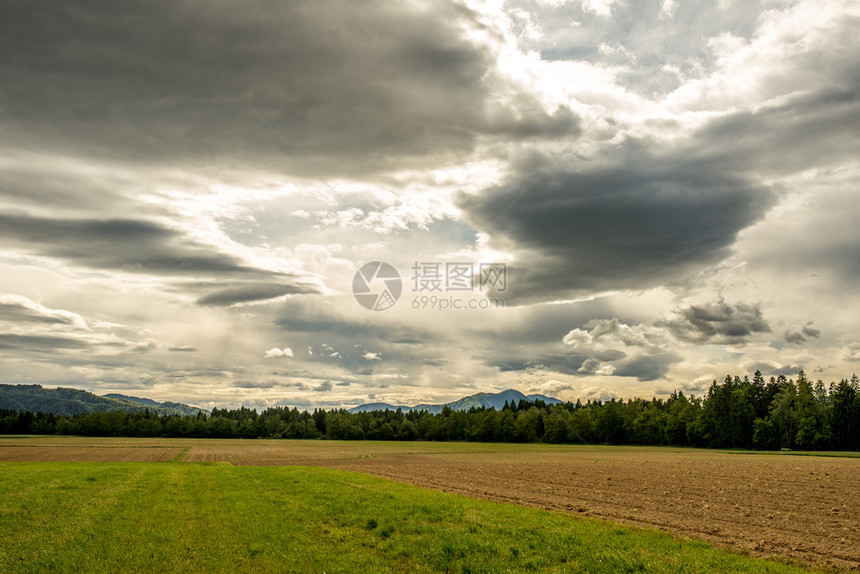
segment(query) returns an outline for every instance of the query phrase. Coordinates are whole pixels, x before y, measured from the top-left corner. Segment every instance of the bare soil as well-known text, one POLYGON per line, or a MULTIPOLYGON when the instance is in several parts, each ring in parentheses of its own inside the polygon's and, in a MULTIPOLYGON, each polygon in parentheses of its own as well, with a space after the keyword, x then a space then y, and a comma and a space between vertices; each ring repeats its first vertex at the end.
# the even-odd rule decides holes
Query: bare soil
POLYGON ((199 439, 183 458, 183 462, 228 462, 235 465, 247 465, 256 466, 279 465, 315 464, 321 461, 340 459, 359 459, 373 455, 360 453, 356 446, 343 446, 336 444, 327 445, 322 441, 307 441, 290 444, 291 441, 281 440, 242 441, 243 444, 231 443, 228 439, 208 442, 199 439))
POLYGON ((644 527, 656 527, 681 536, 700 539, 734 551, 807 565, 846 570, 860 570, 860 459, 775 455, 751 455, 703 452, 622 452, 556 453, 385 455, 372 459, 320 463, 330 467, 351 470, 454 493, 604 519, 644 527))
POLYGON ((77 446, 18 446, 0 445, 0 462, 163 462, 171 460, 182 452, 182 448, 158 447, 143 447, 77 446))

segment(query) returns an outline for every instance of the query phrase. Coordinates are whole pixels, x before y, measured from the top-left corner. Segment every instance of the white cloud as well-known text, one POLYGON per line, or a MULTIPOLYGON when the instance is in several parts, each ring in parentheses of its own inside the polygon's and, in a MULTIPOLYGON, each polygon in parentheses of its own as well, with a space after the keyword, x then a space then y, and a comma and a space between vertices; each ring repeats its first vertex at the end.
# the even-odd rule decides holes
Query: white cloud
POLYGON ((617 56, 621 59, 629 62, 635 64, 637 59, 635 55, 626 48, 626 47, 619 43, 612 45, 605 43, 601 43, 598 48, 599 53, 604 56, 617 56))
POLYGON ((90 329, 83 317, 78 314, 63 310, 52 309, 23 296, 7 293, 0 293, 0 321, 7 321, 13 323, 27 321, 34 321, 43 325, 49 324, 60 325, 82 330, 90 329))
POLYGON ((852 342, 844 346, 841 352, 841 358, 846 361, 852 362, 856 362, 860 361, 860 343, 856 342, 852 342))
POLYGON ((569 352, 575 356, 582 357, 582 362, 576 371, 583 375, 634 377, 643 382, 665 378, 671 366, 681 360, 674 348, 677 342, 672 341, 672 346, 665 329, 644 323, 631 326, 613 318, 606 320, 591 320, 582 328, 573 329, 563 338, 563 342, 569 346, 569 352))
POLYGON ((676 0, 663 0, 660 8, 659 15, 660 19, 672 19, 677 11, 679 5, 676 0))
POLYGON ((583 11, 590 12, 602 17, 607 18, 611 17, 613 5, 619 3, 621 0, 581 0, 583 11))
POLYGON ((578 328, 572 330, 566 335, 563 338, 563 342, 567 345, 571 346, 574 350, 582 350, 591 349, 593 338, 588 332, 578 328))
POLYGON ((749 41, 726 31, 708 40, 707 44, 717 60, 715 69, 704 77, 684 84, 667 97, 664 103, 667 109, 677 113, 686 110, 729 110, 740 107, 755 108, 772 99, 829 85, 836 79, 827 76, 834 71, 830 66, 820 64, 820 57, 826 53, 829 60, 838 65, 840 60, 851 61, 856 47, 849 39, 853 33, 852 23, 860 14, 860 9, 856 2, 840 0, 806 0, 785 7, 771 9, 761 14, 755 32, 749 41))
POLYGON ((616 367, 612 365, 606 365, 599 368, 595 371, 595 374, 600 375, 606 376, 610 376, 614 374, 616 370, 616 367))
POLYGON ((294 355, 292 349, 288 347, 282 349, 275 347, 265 352, 264 358, 270 358, 293 357, 294 355))
POLYGON ((564 398, 569 396, 575 391, 575 387, 572 384, 555 379, 550 379, 543 382, 530 386, 528 390, 528 394, 541 394, 564 400, 564 398))
POLYGON ((546 6, 554 8, 560 7, 574 0, 536 0, 539 5, 546 6))
POLYGON ((563 342, 575 351, 582 352, 598 353, 609 350, 636 347, 655 349, 661 349, 666 341, 665 332, 661 329, 643 324, 630 326, 621 322, 616 318, 605 320, 592 320, 583 329, 577 328, 572 330, 563 338, 563 342))

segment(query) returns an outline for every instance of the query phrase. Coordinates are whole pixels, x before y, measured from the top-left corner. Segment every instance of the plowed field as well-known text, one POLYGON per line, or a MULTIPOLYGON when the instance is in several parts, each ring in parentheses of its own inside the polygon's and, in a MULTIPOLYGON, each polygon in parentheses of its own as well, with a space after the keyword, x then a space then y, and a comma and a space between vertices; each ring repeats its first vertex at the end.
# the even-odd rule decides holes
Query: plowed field
POLYGON ((161 447, 137 447, 71 446, 16 446, 0 445, 0 462, 163 462, 172 460, 182 452, 183 448, 161 447))
POLYGON ((555 453, 392 455, 372 459, 323 463, 328 466, 358 471, 434 489, 582 515, 600 517, 623 523, 664 529, 676 534, 705 540, 719 546, 759 556, 785 558, 805 564, 860 570, 860 459, 775 455, 747 455, 707 452, 618 451, 555 453))

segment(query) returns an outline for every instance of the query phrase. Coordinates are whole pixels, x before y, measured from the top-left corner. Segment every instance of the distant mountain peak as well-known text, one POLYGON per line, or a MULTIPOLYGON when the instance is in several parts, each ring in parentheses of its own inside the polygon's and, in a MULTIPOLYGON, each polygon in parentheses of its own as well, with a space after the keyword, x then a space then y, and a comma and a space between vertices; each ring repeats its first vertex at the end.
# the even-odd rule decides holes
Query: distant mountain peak
POLYGON ((490 392, 481 392, 445 404, 422 404, 411 407, 405 406, 396 406, 385 403, 366 403, 348 410, 353 413, 383 410, 395 410, 412 411, 425 410, 433 414, 439 413, 446 406, 453 410, 468 410, 472 408, 493 408, 500 411, 506 403, 518 403, 522 400, 531 401, 540 400, 550 404, 561 404, 565 401, 539 394, 526 395, 516 389, 508 389, 503 391, 494 393, 490 392))

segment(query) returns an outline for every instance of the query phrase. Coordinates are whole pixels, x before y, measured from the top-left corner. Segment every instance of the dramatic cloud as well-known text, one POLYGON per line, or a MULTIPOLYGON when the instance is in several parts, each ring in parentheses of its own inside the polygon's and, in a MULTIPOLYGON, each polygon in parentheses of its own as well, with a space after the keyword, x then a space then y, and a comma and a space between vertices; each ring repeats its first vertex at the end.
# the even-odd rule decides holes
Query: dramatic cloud
POLYGON ((821 334, 819 330, 812 327, 811 323, 801 328, 801 334, 807 337, 818 338, 821 334))
POLYGON ((0 215, 0 239, 6 247, 41 256, 53 258, 80 266, 126 273, 183 277, 220 276, 221 288, 213 290, 209 283, 198 284, 197 288, 207 293, 196 301, 201 305, 224 306, 271 299, 287 295, 318 293, 320 289, 312 284, 313 280, 250 266, 236 256, 227 254, 185 236, 180 232, 149 221, 125 219, 104 220, 58 219, 20 215, 0 215), (231 276, 236 278, 231 287, 224 288, 222 279, 231 276))
POLYGON ((856 342, 852 342, 847 345, 842 349, 841 354, 843 359, 850 362, 856 362, 860 361, 860 343, 856 342))
POLYGON ((37 323, 71 326, 78 329, 87 330, 87 324, 81 316, 67 311, 50 309, 25 297, 0 293, 0 322, 6 322, 18 324, 37 323))
POLYGON ((185 345, 187 346, 171 347, 167 348, 171 352, 190 353, 197 352, 199 350, 194 347, 185 345))
POLYGON ((8 2, 0 5, 0 381, 63 385, 213 406, 341 407, 376 400, 397 404, 440 403, 478 392, 513 388, 576 400, 704 392, 712 380, 760 369, 769 376, 803 369, 825 380, 850 376, 860 357, 858 348, 860 219, 860 67, 860 6, 849 0, 788 0, 777 2, 537 0, 411 2, 134 0, 107 4, 84 0, 72 3, 8 2), (369 311, 352 294, 356 269, 375 260, 391 264, 401 276, 401 294, 388 310, 369 311), (415 267, 447 271, 449 263, 474 272, 487 263, 505 271, 505 283, 422 283, 415 267))
POLYGON ((808 340, 804 337, 802 333, 796 331, 792 331, 786 330, 783 335, 785 342, 791 344, 803 344, 808 340))
POLYGON ((629 326, 614 318, 610 320, 592 320, 582 328, 573 329, 563 338, 563 342, 574 356, 583 358, 581 365, 576 371, 581 374, 595 374, 603 376, 615 376, 634 377, 640 381, 651 381, 665 377, 670 366, 680 360, 680 355, 670 350, 668 338, 658 329, 644 325, 629 326))
MULTIPOLYGON (((692 3, 682 16, 706 28, 721 24, 733 29, 713 39, 705 53, 695 53, 714 69, 710 81, 698 78, 675 90, 665 102, 672 108, 684 104, 698 110, 720 109, 728 103, 733 110, 704 114, 694 123, 680 115, 652 120, 665 132, 649 130, 646 137, 615 122, 616 138, 578 158, 563 157, 545 167, 531 164, 503 185, 478 195, 465 195, 459 200, 468 217, 491 238, 490 245, 515 255, 510 297, 512 302, 570 298, 607 290, 648 288, 688 276, 729 257, 740 232, 761 220, 779 200, 783 189, 767 182, 817 166, 836 165, 856 156, 856 121, 860 114, 860 77, 854 65, 851 28, 858 20, 857 14, 839 16, 839 12, 815 10, 809 3, 761 14, 762 27, 754 33, 742 9, 715 14, 714 8, 692 3), (756 47, 780 55, 773 71, 762 66, 756 47), (737 77, 746 77, 755 89, 735 87, 737 77), (828 46, 827 66, 812 56, 828 46), (794 34, 795 49, 785 47, 786 37, 794 34), (810 85, 810 76, 822 79, 810 85)), ((666 60, 646 58, 640 51, 668 47, 667 37, 677 36, 683 27, 661 23, 656 10, 648 14, 658 29, 671 27, 671 34, 625 35, 625 41, 634 45, 630 65, 645 76, 653 76, 652 65, 666 60)), ((612 28, 621 31, 624 20, 640 20, 642 10, 613 11, 612 28)), ((610 55, 628 51, 619 44, 604 41, 597 50, 610 55)))
POLYGON ((63 337, 47 336, 20 335, 0 333, 0 348, 12 351, 43 352, 49 353, 61 350, 86 350, 90 346, 87 341, 63 337))
POLYGON ((426 6, 381 2, 355 3, 337 0, 286 3, 267 0, 210 4, 193 0, 143 0, 108 6, 88 1, 39 7, 28 4, 5 5, 0 11, 0 47, 4 54, 3 114, 5 136, 22 148, 149 162, 243 162, 271 169, 298 168, 305 177, 314 177, 301 158, 323 166, 327 174, 365 171, 390 165, 417 164, 471 151, 479 135, 489 133, 511 137, 571 134, 578 121, 564 106, 549 113, 523 90, 508 86, 503 103, 492 95, 498 81, 490 46, 468 40, 461 31, 485 29, 477 13, 460 4, 441 2, 426 6))
POLYGON ((820 335, 820 331, 812 327, 810 323, 802 327, 800 331, 786 330, 783 335, 783 337, 786 343, 799 345, 807 342, 809 338, 818 338, 820 335))
POLYGON ((764 318, 760 306, 741 303, 732 305, 722 300, 713 303, 691 306, 677 311, 677 317, 662 323, 677 337, 683 340, 697 342, 736 344, 742 343, 755 333, 768 333, 772 330, 764 318))
POLYGON ((666 283, 726 258, 740 231, 762 217, 774 201, 774 195, 764 187, 726 173, 724 166, 716 163, 684 161, 680 155, 658 157, 636 145, 624 150, 623 159, 596 171, 527 175, 480 198, 463 197, 461 207, 493 237, 500 236, 500 245, 511 245, 529 264, 516 263, 508 280, 514 301, 553 298, 563 298, 616 289, 642 289, 666 283))
POLYGON ((208 294, 196 302, 201 305, 228 306, 243 303, 268 300, 287 295, 316 293, 316 290, 308 286, 286 285, 258 283, 238 286, 233 288, 219 290, 208 294))
POLYGON ((22 296, 0 293, 0 347, 8 352, 3 359, 11 362, 33 360, 65 365, 76 363, 96 363, 126 353, 146 353, 158 347, 159 343, 151 339, 141 338, 119 325, 88 320, 76 313, 59 309, 53 309, 22 296))
POLYGON ((21 249, 36 254, 68 260, 91 267, 120 269, 131 272, 190 275, 206 273, 249 273, 254 271, 232 256, 218 253, 184 237, 180 233, 152 222, 136 220, 71 220, 2 214, 0 218, 0 237, 8 247, 21 249))

